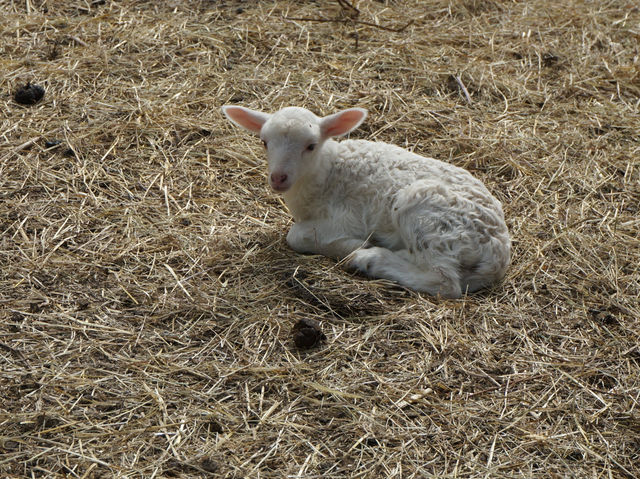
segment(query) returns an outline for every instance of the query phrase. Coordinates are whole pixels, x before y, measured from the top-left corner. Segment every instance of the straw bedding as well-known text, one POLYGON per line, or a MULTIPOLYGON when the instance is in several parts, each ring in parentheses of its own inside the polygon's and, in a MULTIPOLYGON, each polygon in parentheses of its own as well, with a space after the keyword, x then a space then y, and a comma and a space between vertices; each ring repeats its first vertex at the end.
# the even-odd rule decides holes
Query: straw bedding
POLYGON ((2 106, 0 129, 0 473, 1 477, 333 477, 530 477, 631 478, 640 476, 640 312, 640 217, 640 8, 632 1, 529 0, 285 1, 8 0, 0 3, 0 99, 2 106), (514 244, 512 265, 504 281, 490 290, 456 301, 441 300, 346 272, 331 259, 293 254, 283 239, 291 221, 280 199, 268 191, 260 142, 224 121, 218 108, 228 102, 272 111, 286 105, 302 105, 322 115, 353 105, 368 108, 371 117, 353 137, 391 142, 469 169, 502 201, 514 244), (320 340, 308 349, 297 347, 291 328, 301 320, 321 325, 320 340), (46 95, 32 106, 16 103, 13 92, 29 83, 42 86, 46 95))

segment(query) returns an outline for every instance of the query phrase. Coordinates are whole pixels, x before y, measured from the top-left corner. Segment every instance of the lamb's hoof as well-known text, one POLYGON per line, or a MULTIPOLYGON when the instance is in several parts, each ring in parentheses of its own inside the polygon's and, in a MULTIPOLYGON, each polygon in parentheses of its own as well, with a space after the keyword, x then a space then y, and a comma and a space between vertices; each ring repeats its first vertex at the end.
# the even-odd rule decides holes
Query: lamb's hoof
POLYGON ((347 264, 349 268, 370 275, 379 257, 379 255, 376 246, 371 248, 363 249, 359 249, 350 254, 347 259, 347 264))

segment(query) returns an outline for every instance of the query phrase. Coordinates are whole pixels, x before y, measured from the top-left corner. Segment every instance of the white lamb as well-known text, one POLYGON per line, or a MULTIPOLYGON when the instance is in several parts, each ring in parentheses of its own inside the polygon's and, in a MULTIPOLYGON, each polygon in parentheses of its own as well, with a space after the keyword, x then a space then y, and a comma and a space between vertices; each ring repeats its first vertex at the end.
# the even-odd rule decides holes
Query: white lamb
POLYGON ((274 191, 281 193, 295 221, 287 236, 288 245, 297 252, 320 254, 338 259, 372 277, 389 279, 414 290, 448 298, 456 298, 490 285, 503 277, 510 258, 510 241, 500 202, 493 197, 482 183, 465 170, 432 158, 426 158, 389 144, 360 140, 335 141, 331 139, 349 133, 361 124, 368 112, 359 108, 348 109, 322 118, 303 108, 291 107, 269 114, 237 106, 223 106, 223 112, 233 122, 260 135, 268 154, 269 184, 274 191))

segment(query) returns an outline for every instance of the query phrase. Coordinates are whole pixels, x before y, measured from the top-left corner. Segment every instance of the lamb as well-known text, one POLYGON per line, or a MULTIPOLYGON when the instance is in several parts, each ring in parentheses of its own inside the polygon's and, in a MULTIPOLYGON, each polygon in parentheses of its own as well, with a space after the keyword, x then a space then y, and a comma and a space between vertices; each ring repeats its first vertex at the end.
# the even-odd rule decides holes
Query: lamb
POLYGON ((368 111, 360 108, 352 108, 321 118, 304 108, 288 107, 271 114, 227 104, 221 110, 234 123, 261 136, 268 158, 268 180, 272 189, 281 194, 295 221, 287 235, 288 245, 297 252, 319 254, 340 260, 371 277, 391 280, 413 290, 447 298, 456 298, 489 286, 503 278, 510 260, 510 239, 500 202, 490 194, 485 185, 466 170, 438 160, 421 156, 390 144, 361 140, 346 140, 339 142, 333 139, 348 134, 364 121, 368 111))

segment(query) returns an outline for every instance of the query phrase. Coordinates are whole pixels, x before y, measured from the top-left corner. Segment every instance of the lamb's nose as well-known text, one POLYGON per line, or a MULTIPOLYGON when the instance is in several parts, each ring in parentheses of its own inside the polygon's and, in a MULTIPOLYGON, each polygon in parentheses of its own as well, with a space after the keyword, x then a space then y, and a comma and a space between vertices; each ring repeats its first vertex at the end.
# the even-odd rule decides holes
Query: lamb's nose
POLYGON ((286 181, 288 177, 286 174, 280 174, 272 173, 271 176, 271 180, 272 184, 276 185, 281 185, 286 182, 286 181))

